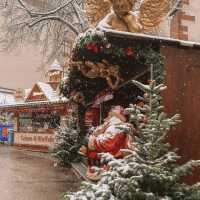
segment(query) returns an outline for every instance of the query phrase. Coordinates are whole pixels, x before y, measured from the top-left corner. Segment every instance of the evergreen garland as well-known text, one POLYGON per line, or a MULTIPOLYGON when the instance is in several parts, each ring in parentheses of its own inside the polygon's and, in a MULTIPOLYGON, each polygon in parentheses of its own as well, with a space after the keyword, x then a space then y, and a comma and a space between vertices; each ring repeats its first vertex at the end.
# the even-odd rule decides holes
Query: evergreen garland
MULTIPOLYGON (((159 49, 152 44, 146 44, 136 42, 130 43, 125 41, 120 43, 108 37, 106 37, 104 33, 95 29, 91 29, 86 32, 78 37, 75 43, 72 53, 72 60, 76 61, 80 61, 87 60, 95 62, 100 62, 103 60, 107 60, 110 64, 114 64, 120 66, 120 72, 122 77, 125 81, 131 78, 133 73, 141 68, 146 69, 143 67, 150 68, 153 64, 154 68, 154 78, 158 84, 164 81, 164 57, 160 54, 159 49)), ((83 75, 77 68, 73 67, 70 69, 68 82, 62 90, 66 96, 70 96, 71 92, 75 91, 81 92, 84 97, 84 104, 87 105, 92 102, 93 98, 101 91, 109 87, 108 86, 105 80, 101 78, 88 78, 83 75)), ((130 84, 134 85, 130 82, 130 84)))
POLYGON ((104 79, 100 78, 91 79, 84 76, 77 68, 74 68, 70 70, 69 77, 69 82, 68 87, 71 92, 73 91, 80 92, 84 95, 84 104, 87 105, 89 104, 98 93, 100 91, 107 87, 106 81, 104 79))
POLYGON ((114 39, 107 36, 102 32, 95 29, 90 29, 85 33, 79 36, 74 46, 73 51, 73 57, 72 55, 73 60, 84 60, 97 61, 99 62, 104 59, 107 60, 111 64, 115 64, 121 67, 121 72, 125 77, 132 71, 134 71, 134 69, 137 65, 151 67, 152 64, 154 67, 154 75, 155 79, 158 84, 163 82, 164 78, 164 58, 159 51, 159 48, 151 43, 144 43, 136 41, 132 41, 132 42, 124 40, 119 41, 114 39))

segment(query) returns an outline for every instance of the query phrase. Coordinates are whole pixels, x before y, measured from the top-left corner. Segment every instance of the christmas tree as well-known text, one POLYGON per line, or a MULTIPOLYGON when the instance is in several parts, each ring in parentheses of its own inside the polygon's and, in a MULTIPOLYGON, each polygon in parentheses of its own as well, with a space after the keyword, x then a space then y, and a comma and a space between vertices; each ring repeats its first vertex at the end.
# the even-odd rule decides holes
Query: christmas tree
POLYGON ((163 106, 161 106, 161 97, 160 93, 166 88, 163 84, 156 85, 154 80, 148 86, 136 81, 132 82, 145 92, 144 98, 143 99, 144 105, 132 105, 126 109, 130 116, 130 121, 137 128, 138 132, 134 139, 134 150, 123 150, 127 156, 122 159, 116 159, 112 156, 108 154, 102 154, 102 160, 108 162, 109 170, 101 174, 102 178, 97 184, 87 182, 83 183, 81 190, 76 193, 68 194, 64 197, 67 199, 74 200, 156 200, 200 200, 200 185, 198 184, 191 186, 181 182, 181 178, 190 173, 195 166, 199 166, 200 161, 190 161, 187 163, 179 166, 176 161, 180 158, 176 153, 176 151, 172 151, 169 143, 166 142, 167 137, 170 130, 173 126, 180 122, 180 115, 177 114, 169 118, 163 111, 163 106))
POLYGON ((79 136, 79 130, 76 125, 76 119, 74 116, 70 115, 69 114, 64 125, 59 127, 56 133, 56 142, 54 147, 52 151, 53 151, 53 155, 57 160, 57 164, 64 167, 70 166, 72 162, 78 161, 80 158, 78 151, 80 147, 79 136))

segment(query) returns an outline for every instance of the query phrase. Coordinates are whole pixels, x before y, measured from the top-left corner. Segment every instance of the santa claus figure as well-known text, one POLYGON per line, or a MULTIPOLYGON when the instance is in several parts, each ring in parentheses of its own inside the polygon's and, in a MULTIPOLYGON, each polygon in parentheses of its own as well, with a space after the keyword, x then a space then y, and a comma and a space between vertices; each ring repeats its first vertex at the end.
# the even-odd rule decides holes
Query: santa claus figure
POLYGON ((129 132, 133 132, 133 126, 130 124, 125 122, 127 121, 125 116, 123 107, 119 106, 115 106, 109 113, 107 118, 106 118, 104 123, 96 129, 92 135, 90 135, 87 147, 83 147, 79 150, 88 157, 88 170, 87 175, 89 179, 95 180, 99 179, 99 177, 92 169, 92 165, 93 167, 96 163, 100 163, 100 159, 101 159, 99 155, 101 153, 109 153, 113 155, 113 156, 117 158, 121 158, 124 156, 122 151, 120 150, 122 149, 133 148, 131 147, 132 143, 131 138, 132 138, 129 133, 122 131, 124 130, 119 127, 128 127, 129 132))

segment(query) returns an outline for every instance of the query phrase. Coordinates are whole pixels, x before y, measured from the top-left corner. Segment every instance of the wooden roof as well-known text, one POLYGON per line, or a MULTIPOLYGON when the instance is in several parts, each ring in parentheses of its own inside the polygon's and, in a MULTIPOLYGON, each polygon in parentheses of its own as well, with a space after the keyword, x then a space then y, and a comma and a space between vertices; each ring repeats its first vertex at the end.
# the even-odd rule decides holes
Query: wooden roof
POLYGON ((40 101, 58 101, 59 99, 59 95, 55 92, 57 91, 54 91, 50 84, 41 82, 37 82, 33 87, 30 92, 28 96, 25 98, 25 102, 40 101))
POLYGON ((53 101, 43 101, 27 102, 11 104, 8 104, 0 105, 0 111, 13 112, 18 112, 24 110, 26 112, 36 112, 42 110, 51 111, 56 109, 60 109, 62 110, 66 108, 66 105, 68 101, 68 99, 59 99, 61 100, 53 101))
POLYGON ((14 94, 15 90, 13 89, 8 88, 4 87, 0 87, 0 92, 5 93, 14 94))
POLYGON ((104 32, 107 37, 114 38, 117 40, 119 39, 120 40, 124 39, 130 41, 142 41, 143 43, 147 42, 148 43, 150 42, 160 44, 166 44, 170 46, 179 46, 191 48, 196 48, 200 49, 200 43, 189 41, 182 40, 165 37, 159 36, 150 35, 139 33, 134 33, 118 31, 110 29, 100 28, 100 30, 104 32))

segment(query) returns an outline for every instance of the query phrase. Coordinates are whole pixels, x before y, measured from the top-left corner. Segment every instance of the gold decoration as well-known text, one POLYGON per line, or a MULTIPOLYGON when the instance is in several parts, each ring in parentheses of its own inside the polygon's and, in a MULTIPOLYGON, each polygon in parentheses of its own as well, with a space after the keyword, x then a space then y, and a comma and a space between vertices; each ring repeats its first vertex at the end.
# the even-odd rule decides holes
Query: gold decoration
POLYGON ((150 28, 158 26, 162 19, 168 13, 170 9, 170 1, 168 0, 144 0, 141 6, 140 7, 140 23, 146 28, 150 28))
POLYGON ((86 11, 91 25, 95 26, 98 24, 99 27, 114 29, 116 30, 130 32, 145 32, 145 30, 151 29, 159 25, 162 19, 169 13, 171 8, 175 5, 177 0, 145 0, 141 1, 141 5, 140 6, 138 15, 133 12, 132 11, 136 4, 136 0, 109 0, 111 1, 106 0, 102 1, 103 0, 86 0, 86 11))
POLYGON ((73 67, 78 67, 78 68, 82 73, 85 76, 89 78, 95 78, 100 77, 106 79, 107 82, 110 88, 114 89, 113 90, 117 88, 123 80, 120 75, 119 68, 119 66, 109 64, 106 60, 102 60, 102 62, 81 61, 73 62, 71 61, 70 65, 73 67))
POLYGON ((95 26, 101 21, 103 17, 107 15, 110 11, 111 7, 110 1, 108 0, 87 0, 86 3, 86 11, 89 22, 90 20, 91 25, 95 26))

